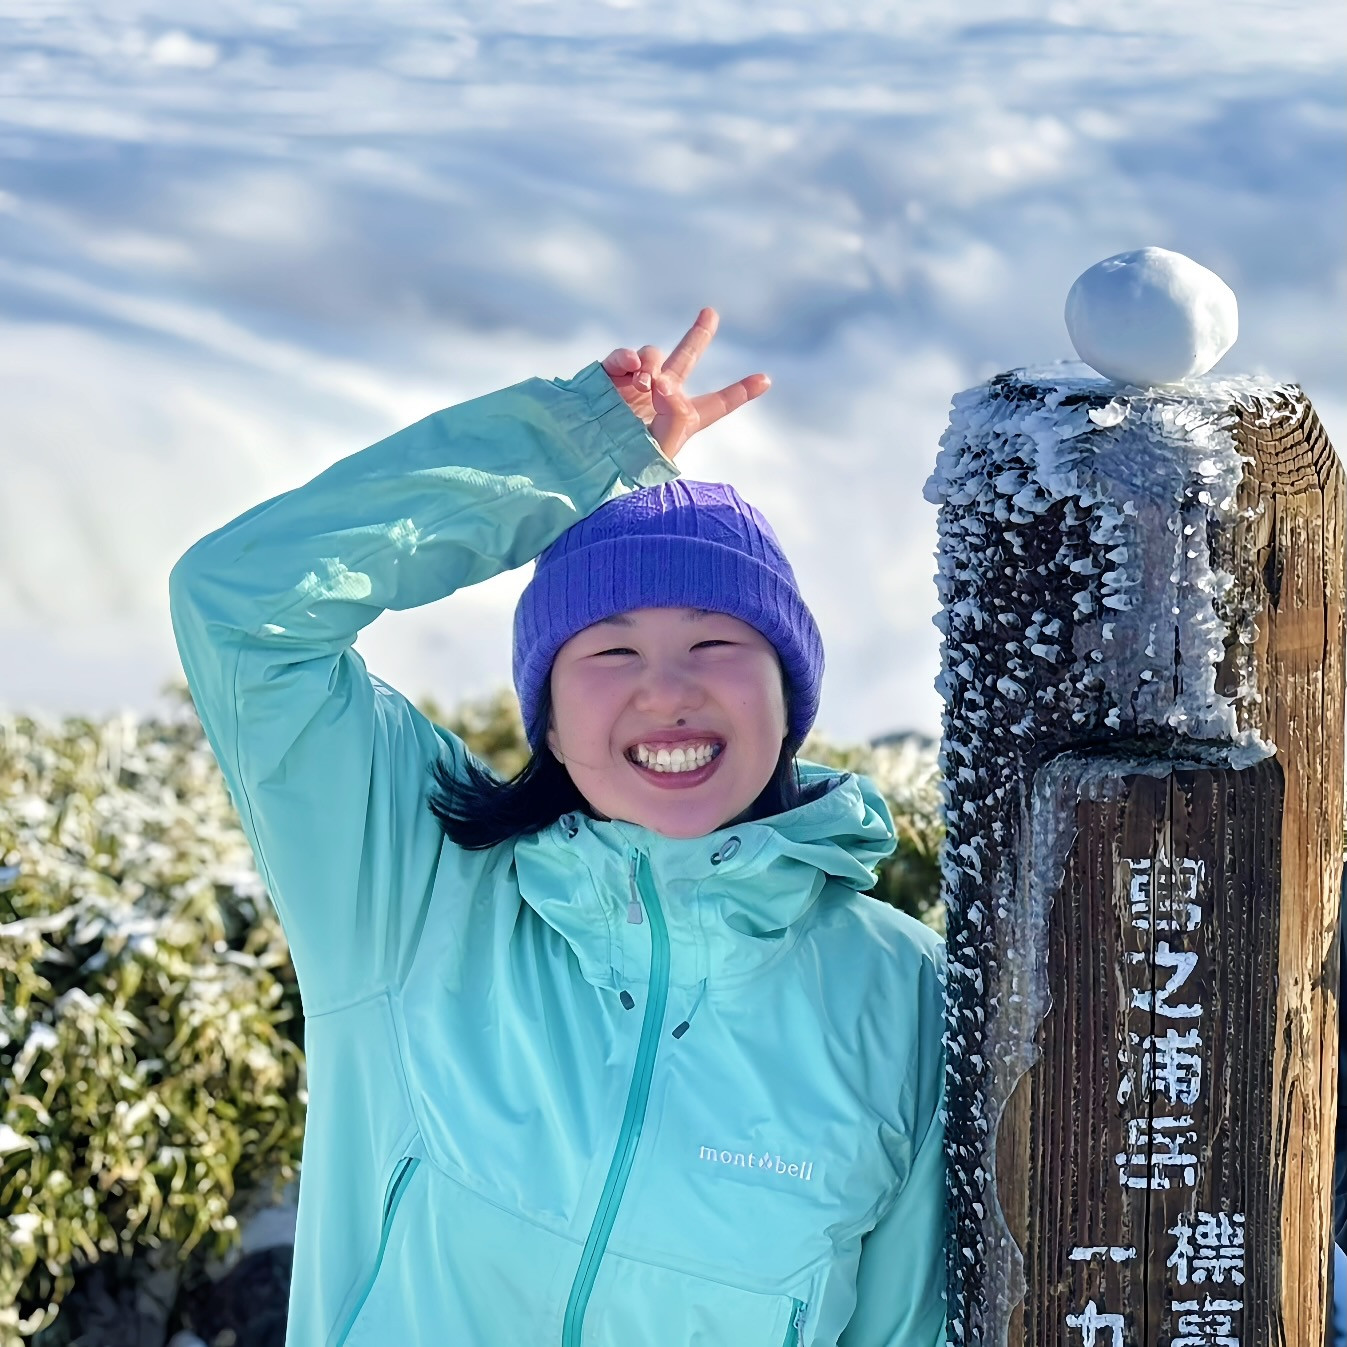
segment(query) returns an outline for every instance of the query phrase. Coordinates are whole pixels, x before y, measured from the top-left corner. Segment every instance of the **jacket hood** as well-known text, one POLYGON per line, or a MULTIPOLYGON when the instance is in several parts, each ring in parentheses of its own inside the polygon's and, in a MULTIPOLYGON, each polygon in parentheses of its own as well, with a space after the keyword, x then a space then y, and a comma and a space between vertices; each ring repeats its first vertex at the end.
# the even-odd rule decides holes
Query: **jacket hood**
POLYGON ((637 898, 644 904, 653 890, 669 932, 671 984, 723 986, 752 976, 789 949, 828 882, 862 893, 876 884, 876 866, 896 848, 894 825, 885 800, 869 778, 800 761, 803 786, 828 781, 828 791, 788 812, 752 822, 734 824, 697 838, 669 838, 634 823, 596 820, 579 813, 566 814, 546 829, 516 841, 513 855, 522 898, 571 946, 586 981, 615 989, 649 980, 651 942, 637 898), (638 891, 636 866, 642 856, 645 860, 638 891))

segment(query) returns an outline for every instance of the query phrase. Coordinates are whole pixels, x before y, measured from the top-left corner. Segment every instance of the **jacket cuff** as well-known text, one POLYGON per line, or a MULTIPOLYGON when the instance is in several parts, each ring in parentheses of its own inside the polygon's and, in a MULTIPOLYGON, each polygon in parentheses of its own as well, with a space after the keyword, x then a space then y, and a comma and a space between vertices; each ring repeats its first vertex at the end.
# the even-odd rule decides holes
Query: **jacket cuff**
POLYGON ((628 407, 600 362, 594 361, 569 380, 557 380, 558 386, 578 394, 586 402, 592 424, 604 434, 609 445, 609 455, 618 466, 623 481, 633 487, 654 485, 677 478, 680 474, 674 462, 665 456, 641 420, 628 407))

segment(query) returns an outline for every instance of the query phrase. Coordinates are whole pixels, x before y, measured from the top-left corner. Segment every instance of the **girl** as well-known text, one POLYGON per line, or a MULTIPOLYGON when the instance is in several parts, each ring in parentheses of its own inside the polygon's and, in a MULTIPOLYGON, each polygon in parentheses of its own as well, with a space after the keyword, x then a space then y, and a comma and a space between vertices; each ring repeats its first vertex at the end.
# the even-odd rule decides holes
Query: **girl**
POLYGON ((823 657, 818 631, 770 527, 729 486, 681 480, 673 460, 690 435, 767 390, 761 374, 696 399, 682 385, 714 333, 716 314, 706 309, 667 361, 653 348, 618 351, 567 381, 531 381, 433 415, 248 512, 190 548, 171 574, 172 619, 192 694, 288 936, 305 1006, 309 1102, 287 1343, 292 1347, 783 1347, 924 1347, 943 1342, 942 965, 938 938, 866 893, 895 844, 890 815, 870 781, 794 760, 817 708, 823 657), (353 641, 382 610, 418 606, 537 557, 514 619, 514 677, 534 758, 518 778, 504 784, 365 667, 353 641))

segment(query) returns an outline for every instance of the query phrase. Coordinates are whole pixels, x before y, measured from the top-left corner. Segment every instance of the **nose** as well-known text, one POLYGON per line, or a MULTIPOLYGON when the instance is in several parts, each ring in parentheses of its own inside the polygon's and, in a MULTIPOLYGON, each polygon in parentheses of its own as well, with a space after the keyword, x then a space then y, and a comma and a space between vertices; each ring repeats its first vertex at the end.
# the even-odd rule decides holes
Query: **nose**
POLYGON ((692 672, 676 660, 656 661, 651 660, 642 672, 633 700, 636 708, 646 714, 663 718, 699 708, 705 700, 705 690, 692 672))

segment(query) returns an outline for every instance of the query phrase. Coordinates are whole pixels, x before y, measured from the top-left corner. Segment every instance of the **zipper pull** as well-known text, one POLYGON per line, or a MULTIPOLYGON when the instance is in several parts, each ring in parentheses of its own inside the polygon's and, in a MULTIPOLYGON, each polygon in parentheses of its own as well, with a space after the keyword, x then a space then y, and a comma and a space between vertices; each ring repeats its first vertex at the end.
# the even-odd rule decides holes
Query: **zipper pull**
POLYGON ((680 1038, 689 1030, 691 1020, 699 1007, 706 990, 706 979, 702 978, 700 982, 698 992, 691 1009, 686 1017, 672 1032, 672 1036, 676 1039, 680 1038))
POLYGON ((629 900, 627 912, 627 924, 638 925, 643 923, 644 918, 643 909, 638 890, 636 876, 638 860, 638 856, 633 856, 631 864, 630 880, 631 884, 631 896, 629 900))

